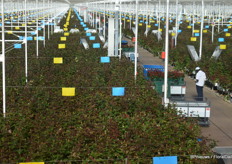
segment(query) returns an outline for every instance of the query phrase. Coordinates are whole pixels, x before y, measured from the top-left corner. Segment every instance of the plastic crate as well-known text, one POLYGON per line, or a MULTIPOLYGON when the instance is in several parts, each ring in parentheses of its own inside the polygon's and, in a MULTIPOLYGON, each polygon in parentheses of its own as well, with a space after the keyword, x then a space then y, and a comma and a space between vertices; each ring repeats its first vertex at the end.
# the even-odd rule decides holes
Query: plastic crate
POLYGON ((126 47, 121 49, 123 50, 121 51, 126 52, 134 52, 135 48, 134 50, 134 47, 126 47))
POLYGON ((163 72, 164 72, 164 66, 160 65, 143 65, 143 72, 145 79, 149 80, 147 79, 149 79, 147 75, 148 71, 151 70, 159 70, 163 72))

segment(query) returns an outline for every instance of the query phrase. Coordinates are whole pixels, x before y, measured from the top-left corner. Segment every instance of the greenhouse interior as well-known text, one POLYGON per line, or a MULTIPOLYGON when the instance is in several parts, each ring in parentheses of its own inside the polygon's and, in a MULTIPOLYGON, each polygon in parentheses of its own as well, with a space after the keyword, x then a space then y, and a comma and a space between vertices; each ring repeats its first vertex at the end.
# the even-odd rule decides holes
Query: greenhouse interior
POLYGON ((232 164, 232 68, 232 0, 76 0, 1 0, 0 12, 1 44, 1 51, 0 56, 1 68, 0 125, 0 164, 6 164, 219 164, 232 164))

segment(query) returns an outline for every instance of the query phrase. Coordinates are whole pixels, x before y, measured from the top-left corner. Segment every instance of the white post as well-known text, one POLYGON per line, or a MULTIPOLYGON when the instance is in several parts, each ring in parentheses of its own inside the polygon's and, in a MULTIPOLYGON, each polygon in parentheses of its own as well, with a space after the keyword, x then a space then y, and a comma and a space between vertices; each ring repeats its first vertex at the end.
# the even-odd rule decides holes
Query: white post
MULTIPOLYGON (((48 12, 49 10, 48 15, 48 41, 50 38, 50 22, 49 24, 50 16, 50 1, 48 0, 48 12)), ((45 29, 46 25, 46 23, 44 27, 45 29)))
POLYGON ((106 5, 105 1, 107 0, 104 0, 104 29, 103 33, 104 37, 104 41, 106 38, 106 5))
MULTIPOLYGON (((43 38, 44 36, 43 44, 45 48, 45 29, 46 31, 45 24, 45 20, 43 18, 42 22, 43 21, 44 28, 43 29, 43 38)), ((43 6, 42 11, 45 11, 45 0, 43 0, 43 3, 42 8, 43 6)))
POLYGON ((25 15, 25 73, 26 83, 28 80, 28 56, 27 41, 27 0, 23 1, 25 2, 25 13, 24 11, 25 15))
POLYGON ((37 13, 36 18, 37 18, 36 23, 36 55, 38 58, 39 54, 39 50, 38 45, 39 47, 38 42, 38 18, 39 20, 38 14, 38 10, 39 12, 38 7, 38 0, 36 0, 36 9, 37 13))
POLYGON ((160 28, 160 7, 161 3, 160 0, 159 0, 158 9, 158 31, 160 28))
MULTIPOLYGON (((146 32, 148 29, 148 0, 147 1, 147 5, 146 18, 146 32)), ((146 38, 148 33, 148 31, 146 34, 146 38)))
POLYGON ((165 65, 164 80, 164 105, 167 106, 168 104, 167 91, 168 93, 168 64, 169 48, 169 0, 167 0, 166 9, 167 7, 166 12, 166 32, 165 47, 165 65))
POLYGON ((5 24, 4 19, 5 21, 4 14, 4 0, 2 0, 1 13, 2 11, 2 79, 3 93, 2 91, 3 95, 3 117, 6 117, 6 87, 5 72, 5 29, 4 29, 5 27, 4 22, 5 24))
POLYGON ((200 60, 202 56, 202 46, 203 32, 204 18, 204 0, 202 0, 202 12, 201 25, 200 39, 200 42, 199 55, 200 60))
POLYGON ((135 80, 136 82, 137 76, 137 58, 138 54, 137 56, 138 52, 138 8, 139 2, 138 1, 140 0, 136 0, 136 5, 135 3, 136 7, 136 17, 135 28, 136 26, 135 31, 135 54, 134 55, 135 59, 134 72, 135 80))
POLYGON ((120 27, 119 32, 120 30, 120 35, 119 38, 120 36, 119 44, 120 42, 119 47, 119 59, 121 59, 121 50, 122 36, 122 21, 121 17, 122 19, 121 13, 121 9, 122 5, 121 4, 121 0, 119 0, 119 6, 120 12, 119 13, 120 19, 119 17, 120 23, 120 27))
POLYGON ((176 26, 175 24, 176 28, 175 41, 175 48, 177 44, 177 39, 179 27, 178 18, 178 0, 176 0, 176 26))

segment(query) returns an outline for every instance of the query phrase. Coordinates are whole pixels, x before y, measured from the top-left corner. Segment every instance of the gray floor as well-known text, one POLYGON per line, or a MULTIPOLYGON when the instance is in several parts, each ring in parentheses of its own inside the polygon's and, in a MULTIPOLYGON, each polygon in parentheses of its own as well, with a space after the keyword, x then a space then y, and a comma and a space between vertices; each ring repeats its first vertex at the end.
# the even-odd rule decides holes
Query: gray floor
MULTIPOLYGON (((204 96, 209 100, 211 104, 211 108, 210 125, 209 127, 203 127, 201 128, 203 137, 204 136, 206 136, 213 139, 217 141, 217 145, 220 146, 232 146, 232 103, 229 103, 223 100, 223 98, 219 96, 212 90, 206 87, 204 87, 204 96)), ((146 50, 138 46, 139 60, 138 64, 141 65, 164 65, 164 62, 159 57, 155 57, 150 53, 146 50)), ((186 84, 187 88, 187 92, 186 96, 189 97, 196 96, 196 91, 195 84, 194 80, 188 77, 185 77, 186 84)), ((123 40, 127 40, 130 46, 131 45, 132 45, 131 41, 127 38, 123 38, 123 40)), ((170 70, 171 69, 173 68, 169 66, 170 70)))

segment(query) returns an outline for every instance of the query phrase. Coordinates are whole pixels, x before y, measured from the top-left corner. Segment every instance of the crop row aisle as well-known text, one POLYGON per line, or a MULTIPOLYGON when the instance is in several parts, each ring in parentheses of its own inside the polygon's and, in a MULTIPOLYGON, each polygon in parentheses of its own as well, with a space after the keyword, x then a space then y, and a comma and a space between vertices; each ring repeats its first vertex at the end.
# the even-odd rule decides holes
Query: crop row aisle
MULTIPOLYGON (((155 3, 148 1, 143 1, 140 8, 138 1, 120 2, 88 2, 78 5, 78 1, 27 0, 15 3, 14 7, 9 6, 13 3, 2 0, 1 17, 1 50, 2 75, 0 79, 1 87, 0 105, 3 111, 0 115, 0 163, 38 164, 61 163, 158 163, 216 163, 218 159, 212 158, 204 159, 192 157, 195 155, 213 156, 212 149, 215 145, 215 141, 207 137, 202 136, 200 127, 197 123, 197 118, 187 118, 170 104, 163 103, 162 86, 167 79, 163 80, 168 68, 158 66, 153 70, 148 71, 139 65, 141 54, 138 53, 138 46, 142 44, 159 55, 163 52, 165 62, 168 53, 164 51, 165 46, 163 37, 165 30, 165 12, 164 3, 155 3), (150 80, 155 79, 157 74, 161 75, 159 89, 153 87, 156 82, 150 80), (131 38, 133 43, 129 44, 124 39, 125 35, 131 38), (160 11, 152 11, 157 6, 160 11), (153 41, 150 46, 146 41, 153 41), (156 45, 156 50, 151 49, 156 45), (121 4, 125 10, 121 10, 121 4), (158 73, 157 69, 163 70, 158 73)), ((174 38, 178 35, 178 42, 173 42, 170 54, 172 64, 177 65, 171 54, 182 44, 179 37, 190 40, 192 36, 183 36, 184 30, 181 23, 170 34, 174 38)), ((175 85, 185 86, 183 72, 171 71, 168 75, 174 77, 175 85)), ((170 21, 176 22, 176 14, 181 17, 180 11, 172 15, 170 21)), ((174 4, 171 11, 176 11, 174 4)))

